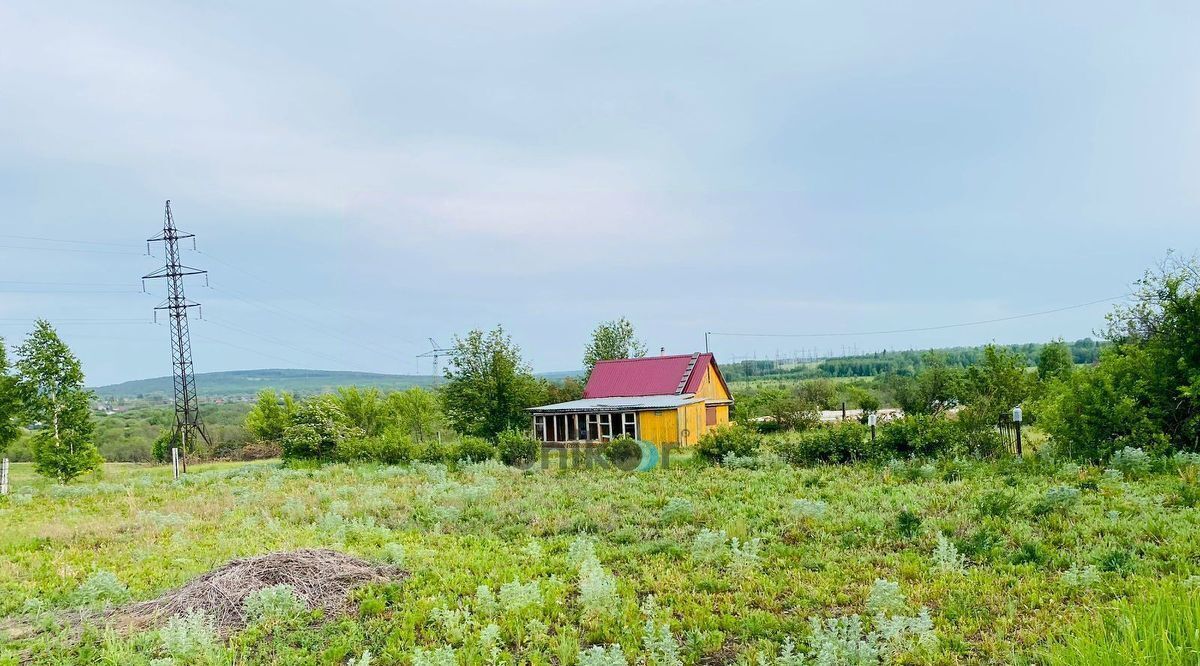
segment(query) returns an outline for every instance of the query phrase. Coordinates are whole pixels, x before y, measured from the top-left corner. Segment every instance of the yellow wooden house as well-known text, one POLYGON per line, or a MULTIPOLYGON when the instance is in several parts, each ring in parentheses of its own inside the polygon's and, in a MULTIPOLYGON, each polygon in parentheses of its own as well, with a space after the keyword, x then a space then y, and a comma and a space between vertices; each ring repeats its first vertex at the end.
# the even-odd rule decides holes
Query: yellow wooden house
POLYGON ((590 444, 604 442, 623 435, 660 445, 692 445, 708 430, 729 422, 729 410, 734 401, 712 353, 689 354, 603 361, 597 363, 590 376, 581 399, 532 408, 535 438, 548 445, 590 444))

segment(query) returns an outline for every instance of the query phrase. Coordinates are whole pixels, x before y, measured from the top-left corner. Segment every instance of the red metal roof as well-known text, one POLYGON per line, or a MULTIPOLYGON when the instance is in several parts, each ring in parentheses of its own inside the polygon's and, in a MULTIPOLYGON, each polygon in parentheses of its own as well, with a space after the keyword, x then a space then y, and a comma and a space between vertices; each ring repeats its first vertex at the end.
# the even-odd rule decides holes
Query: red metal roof
POLYGON ((625 397, 695 393, 714 358, 711 352, 698 355, 696 364, 684 388, 678 389, 692 358, 692 354, 602 361, 598 361, 583 392, 583 398, 625 397))

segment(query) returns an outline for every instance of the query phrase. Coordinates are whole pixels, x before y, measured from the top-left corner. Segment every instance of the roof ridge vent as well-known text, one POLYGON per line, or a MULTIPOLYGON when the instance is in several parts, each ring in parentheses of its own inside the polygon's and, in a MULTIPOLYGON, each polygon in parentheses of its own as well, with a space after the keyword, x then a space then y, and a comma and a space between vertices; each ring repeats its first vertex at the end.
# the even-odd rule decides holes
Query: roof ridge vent
POLYGON ((679 383, 675 392, 676 395, 681 395, 691 376, 698 361, 700 355, 699 351, 692 354, 692 355, 689 363, 679 383))

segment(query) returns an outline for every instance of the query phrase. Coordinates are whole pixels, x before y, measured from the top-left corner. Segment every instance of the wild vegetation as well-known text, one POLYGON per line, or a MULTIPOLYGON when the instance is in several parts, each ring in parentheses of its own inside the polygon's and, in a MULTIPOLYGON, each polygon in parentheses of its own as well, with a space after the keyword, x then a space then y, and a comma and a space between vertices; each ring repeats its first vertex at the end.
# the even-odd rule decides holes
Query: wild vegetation
POLYGON ((771 436, 755 454, 754 465, 709 466, 675 457, 670 468, 632 474, 609 468, 522 471, 497 464, 330 465, 292 470, 271 462, 199 466, 179 484, 162 468, 106 467, 103 475, 67 487, 35 480, 23 465, 16 469, 16 494, 0 502, 6 528, 0 614, 30 630, 0 647, 0 662, 139 664, 166 658, 175 663, 346 663, 370 652, 370 663, 700 663, 1035 663, 1085 647, 1097 614, 1114 627, 1141 607, 1119 605, 1169 588, 1178 605, 1153 607, 1176 651, 1196 648, 1188 621, 1200 558, 1200 493, 1196 488, 1197 460, 1151 458, 1146 470, 1128 474, 1041 456, 988 462, 952 458, 826 466, 793 466, 780 461, 771 436), (261 619, 221 641, 203 616, 126 635, 93 629, 71 632, 64 610, 152 598, 233 558, 306 547, 321 547, 403 567, 409 579, 360 589, 349 616, 323 617, 305 608, 258 613, 261 619))
MULTIPOLYGON (((847 382, 827 379, 753 388, 738 396, 738 423, 706 433, 692 451, 665 451, 657 470, 625 473, 641 446, 621 438, 588 457, 543 451, 528 436, 526 406, 566 398, 579 388, 537 380, 502 328, 458 338, 440 391, 348 388, 302 399, 265 390, 244 417, 246 438, 284 460, 204 466, 174 483, 163 468, 98 466, 95 450, 62 448, 63 442, 95 442, 77 365, 47 328, 17 350, 16 372, 0 371, 20 418, 0 422, 0 435, 12 439, 16 424, 37 420, 36 468, 16 466, 12 494, 0 500, 6 558, 0 566, 0 615, 11 638, 0 646, 0 663, 312 663, 484 663, 629 664, 739 663, 771 666, 909 663, 1195 663, 1200 575, 1200 276, 1195 263, 1172 260, 1146 275, 1130 303, 1113 311, 1096 363, 1079 366, 1069 344, 1041 345, 1032 359, 1010 348, 986 345, 966 368, 937 353, 923 356, 921 371, 847 382), (322 547, 401 568, 408 578, 366 585, 330 614, 283 584, 245 594, 242 626, 218 632, 211 617, 191 611, 152 627, 107 627, 101 609, 152 598, 238 556, 322 547), (888 403, 903 406, 903 415, 871 427, 857 420, 823 424, 816 412, 844 394, 867 415, 888 403), (1027 449, 1016 457, 1004 423, 1016 405, 1024 408, 1027 449)), ((600 325, 588 353, 627 354, 637 339, 618 321, 600 325)))

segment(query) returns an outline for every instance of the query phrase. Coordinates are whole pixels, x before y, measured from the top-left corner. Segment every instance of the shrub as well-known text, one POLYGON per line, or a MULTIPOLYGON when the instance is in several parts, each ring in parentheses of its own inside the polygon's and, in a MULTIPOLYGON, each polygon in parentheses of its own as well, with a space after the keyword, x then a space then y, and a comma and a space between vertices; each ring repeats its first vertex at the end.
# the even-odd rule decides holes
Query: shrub
POLYGON ((696 535, 691 546, 691 554, 694 559, 700 562, 709 563, 715 562, 723 558, 726 552, 727 535, 723 530, 712 530, 705 528, 696 535))
POLYGON ((454 461, 482 462, 494 459, 497 452, 494 444, 483 438, 464 435, 454 450, 454 461))
POLYGON ((601 453, 607 461, 622 469, 631 469, 637 464, 630 464, 641 459, 641 447, 635 440, 627 436, 623 435, 604 444, 601 453))
POLYGON ((1066 571, 1061 576, 1062 583, 1067 587, 1073 589, 1087 589, 1093 587, 1098 584, 1101 578, 1101 574, 1095 565, 1087 565, 1081 566, 1075 563, 1066 571))
POLYGON ((993 490, 982 494, 976 502, 976 510, 980 516, 1002 518, 1007 516, 1017 507, 1017 498, 1012 494, 997 490, 993 490))
POLYGON ((507 613, 511 615, 518 614, 527 609, 541 605, 541 591, 539 582, 535 580, 524 585, 514 578, 511 582, 501 585, 498 596, 500 607, 507 613))
POLYGON ((903 611, 907 605, 907 601, 904 595, 900 590, 899 583, 883 579, 876 579, 870 591, 867 602, 867 609, 873 614, 888 614, 903 611))
POLYGON ((416 462, 430 464, 437 464, 447 462, 450 454, 449 448, 436 439, 432 439, 417 447, 417 453, 416 462))
POLYGON ((738 424, 729 424, 710 430, 699 438, 696 449, 698 455, 709 462, 718 463, 724 458, 727 453, 732 453, 737 456, 753 456, 757 451, 760 444, 760 436, 748 427, 738 424))
POLYGON ((537 461, 540 447, 537 441, 521 430, 510 429, 502 432, 498 436, 498 446, 500 459, 506 465, 522 467, 528 467, 537 461))
POLYGON ((886 454, 904 457, 913 456, 974 456, 987 457, 999 455, 1006 448, 1002 437, 993 426, 966 419, 951 420, 939 415, 918 415, 886 422, 879 427, 877 434, 879 448, 886 454))
POLYGON ((669 498, 660 515, 660 520, 665 523, 687 522, 693 517, 694 511, 693 503, 689 500, 684 498, 669 498))
POLYGON ((959 552, 956 546, 944 534, 938 534, 937 543, 932 556, 934 568, 940 571, 950 573, 959 573, 963 571, 965 564, 964 558, 959 552))
POLYGON ((88 605, 107 605, 124 601, 130 596, 126 587, 114 573, 102 570, 94 573, 77 589, 76 596, 84 603, 88 605))
POLYGON ((606 646, 594 645, 586 649, 581 649, 578 653, 576 659, 579 666, 627 666, 628 662, 620 644, 611 644, 606 646))
POLYGON ((1136 479, 1148 474, 1150 470, 1150 458, 1141 448, 1125 447, 1111 456, 1109 465, 1113 468, 1122 472, 1125 478, 1136 479))
POLYGON ((1078 489, 1070 486, 1056 486, 1047 490, 1044 495, 1033 504, 1031 510, 1034 515, 1043 516, 1053 513, 1066 514, 1078 501, 1082 492, 1078 489))
POLYGON ((185 663, 207 663, 218 650, 219 639, 211 621, 202 612, 191 612, 187 614, 170 618, 159 632, 159 637, 163 650, 173 659, 185 663))
POLYGON ((249 622, 276 621, 290 621, 296 619, 307 610, 304 601, 297 596, 293 587, 286 584, 278 584, 253 591, 245 597, 243 604, 245 616, 249 622))
POLYGON ((778 440, 775 444, 775 450, 778 455, 791 464, 800 465, 822 462, 833 463, 842 463, 876 458, 875 451, 869 447, 869 430, 864 426, 854 421, 846 421, 837 424, 815 428, 807 431, 790 434, 778 440))
POLYGON ((284 429, 282 445, 284 460, 326 460, 333 457, 339 444, 354 437, 362 437, 363 433, 349 425, 346 417, 335 400, 325 396, 306 401, 297 410, 292 419, 292 425, 284 429))
POLYGON ((730 565, 736 571, 747 571, 755 568, 761 563, 761 539, 753 538, 743 543, 737 536, 730 539, 730 565))
POLYGON ((812 500, 804 498, 800 498, 792 501, 790 509, 792 514, 799 518, 816 521, 821 519, 825 516, 828 506, 826 502, 819 500, 812 500))

